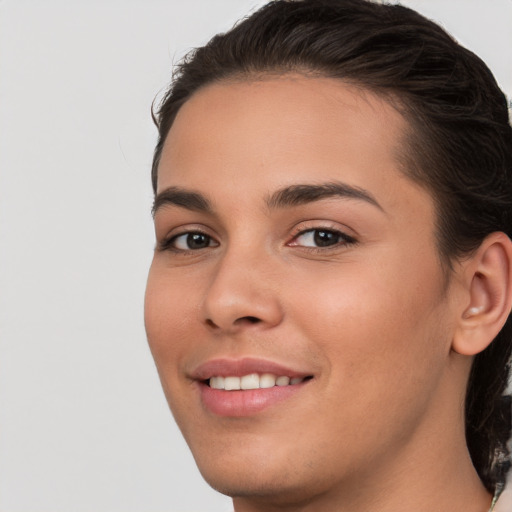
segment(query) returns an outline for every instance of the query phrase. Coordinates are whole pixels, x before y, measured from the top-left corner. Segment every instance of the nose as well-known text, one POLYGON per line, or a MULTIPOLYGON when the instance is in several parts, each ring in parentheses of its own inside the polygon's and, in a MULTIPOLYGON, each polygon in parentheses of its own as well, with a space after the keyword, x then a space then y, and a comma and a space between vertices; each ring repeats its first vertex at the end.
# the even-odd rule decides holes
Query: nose
POLYGON ((242 253, 237 254, 233 252, 228 254, 218 263, 204 298, 203 313, 204 320, 209 329, 219 333, 234 334, 247 329, 268 329, 281 323, 283 316, 283 310, 279 298, 279 289, 273 270, 264 257, 250 257, 242 253))

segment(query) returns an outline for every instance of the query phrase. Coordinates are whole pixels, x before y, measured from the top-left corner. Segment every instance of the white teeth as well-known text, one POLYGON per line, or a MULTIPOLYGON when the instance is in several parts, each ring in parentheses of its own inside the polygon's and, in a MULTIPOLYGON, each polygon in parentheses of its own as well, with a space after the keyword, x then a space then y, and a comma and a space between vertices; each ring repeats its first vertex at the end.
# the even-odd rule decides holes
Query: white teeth
POLYGON ((275 386, 276 382, 276 378, 274 375, 270 374, 262 374, 260 378, 260 388, 270 388, 275 386))
POLYGON ((304 378, 298 377, 291 378, 287 376, 276 376, 268 373, 260 375, 255 373, 240 377, 234 376, 214 376, 209 379, 209 384, 211 388, 221 390, 246 390, 271 388, 275 386, 280 386, 295 385, 304 381, 304 378))
POLYGON ((227 390, 240 390, 240 385, 241 381, 240 377, 225 377, 225 385, 224 389, 227 390))
POLYGON ((225 389, 225 381, 224 377, 220 376, 216 376, 218 377, 212 377, 210 380, 210 387, 214 389, 225 389))
POLYGON ((279 386, 285 386, 289 385, 290 381, 290 378, 286 376, 281 376, 276 379, 276 385, 279 386))
POLYGON ((251 375, 246 375, 241 378, 241 386, 240 384, 241 389, 245 390, 254 389, 258 389, 260 386, 260 378, 258 374, 249 374, 251 375))

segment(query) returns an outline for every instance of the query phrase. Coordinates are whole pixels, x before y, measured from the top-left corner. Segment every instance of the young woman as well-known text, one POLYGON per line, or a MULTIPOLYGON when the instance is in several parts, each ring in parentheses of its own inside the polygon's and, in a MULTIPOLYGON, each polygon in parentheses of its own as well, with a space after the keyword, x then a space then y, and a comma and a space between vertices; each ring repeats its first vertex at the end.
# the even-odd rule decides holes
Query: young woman
POLYGON ((148 339, 169 404, 206 481, 233 499, 236 512, 272 511, 485 512, 497 508, 509 465, 510 397, 504 395, 508 379, 512 334, 512 134, 506 100, 484 62, 452 40, 442 29, 410 9, 358 0, 277 0, 186 57, 156 115, 160 135, 153 164, 154 213, 157 244, 147 286, 146 321, 148 339))

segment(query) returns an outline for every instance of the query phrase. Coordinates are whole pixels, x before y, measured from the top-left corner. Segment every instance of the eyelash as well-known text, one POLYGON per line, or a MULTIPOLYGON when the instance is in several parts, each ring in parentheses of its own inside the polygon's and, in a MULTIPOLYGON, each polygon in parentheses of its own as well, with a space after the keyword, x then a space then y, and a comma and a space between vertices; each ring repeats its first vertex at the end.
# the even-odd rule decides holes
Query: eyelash
MULTIPOLYGON (((341 247, 345 247, 353 245, 357 243, 356 239, 337 229, 320 227, 301 230, 294 234, 292 240, 285 245, 291 247, 297 247, 310 252, 324 253, 326 251, 339 249, 341 247), (333 244, 322 246, 308 246, 295 243, 300 237, 311 234, 315 243, 319 243, 315 238, 315 233, 319 234, 322 233, 331 236, 333 235, 339 239, 333 244)), ((213 237, 200 230, 192 230, 179 233, 163 240, 158 246, 159 251, 170 251, 179 254, 190 254, 200 250, 218 246, 219 244, 213 237), (174 245, 179 238, 183 237, 187 237, 198 235, 207 238, 209 245, 206 247, 181 249, 174 245), (214 244, 210 245, 213 240, 214 244)))
POLYGON ((297 232, 293 237, 292 241, 287 244, 288 246, 295 247, 299 247, 303 250, 316 253, 324 253, 327 251, 339 250, 341 247, 345 247, 357 244, 357 240, 336 228, 328 227, 315 227, 313 228, 303 229, 297 232), (319 235, 321 233, 331 236, 333 235, 339 239, 332 244, 323 246, 306 246, 295 243, 299 238, 309 234, 313 237, 313 241, 318 245, 318 240, 315 240, 315 234, 319 235))
MULTIPOLYGON (((205 248, 194 249, 190 248, 186 249, 182 249, 178 248, 174 245, 177 239, 184 237, 188 237, 196 235, 202 236, 208 238, 209 242, 214 241, 214 238, 204 232, 196 229, 182 232, 165 239, 159 244, 159 250, 164 251, 169 251, 180 254, 186 254, 194 252, 205 248)), ((216 241, 214 247, 218 245, 216 241)), ((211 247, 210 245, 204 248, 211 247)))

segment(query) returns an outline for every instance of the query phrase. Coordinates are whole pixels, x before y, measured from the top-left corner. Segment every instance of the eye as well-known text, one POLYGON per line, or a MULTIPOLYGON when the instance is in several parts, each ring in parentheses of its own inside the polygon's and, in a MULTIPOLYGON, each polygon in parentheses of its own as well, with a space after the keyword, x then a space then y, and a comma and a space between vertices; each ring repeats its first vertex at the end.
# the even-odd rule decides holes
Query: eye
POLYGON ((206 234, 201 232, 187 232, 173 237, 164 243, 164 249, 167 248, 179 251, 187 251, 204 249, 210 247, 217 246, 218 244, 213 238, 206 234))
POLYGON ((315 248, 319 248, 336 246, 342 244, 350 244, 355 243, 354 239, 343 233, 338 231, 318 228, 319 229, 311 229, 298 234, 289 245, 315 248))

